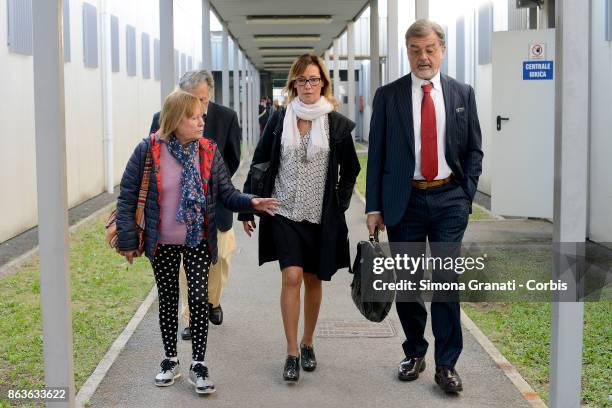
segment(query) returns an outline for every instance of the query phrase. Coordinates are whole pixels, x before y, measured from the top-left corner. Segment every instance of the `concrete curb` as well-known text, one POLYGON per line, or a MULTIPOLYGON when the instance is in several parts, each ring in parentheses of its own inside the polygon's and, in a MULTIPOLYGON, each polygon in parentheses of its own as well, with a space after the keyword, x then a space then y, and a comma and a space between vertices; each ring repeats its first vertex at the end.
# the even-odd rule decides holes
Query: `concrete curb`
MULTIPOLYGON (((25 263, 31 260, 38 252, 38 245, 21 255, 17 257, 0 267, 0 278, 10 275, 15 272, 25 263)), ((92 220, 105 213, 110 213, 111 208, 116 205, 115 201, 108 204, 97 210, 88 216, 80 220, 76 223, 68 228, 69 234, 77 230, 81 227, 91 222, 92 220)))
POLYGON ((545 408, 547 407, 540 397, 524 379, 516 369, 501 353, 462 309, 461 312, 461 320, 463 324, 504 373, 521 393, 524 399, 528 402, 535 408, 545 408))
POLYGON ((94 371, 80 389, 76 397, 76 407, 85 407, 89 400, 93 395, 111 367, 127 343, 157 297, 157 288, 154 286, 149 293, 123 331, 114 342, 102 359, 94 371))
MULTIPOLYGON (((540 397, 524 379, 516 369, 501 353, 478 327, 465 313, 462 309, 461 311, 461 320, 463 324, 481 346, 493 360, 496 364, 510 380, 526 401, 530 403, 533 408, 548 408, 540 397)), ((355 188, 354 193, 365 205, 365 199, 361 193, 355 188)), ((495 217, 500 217, 496 220, 506 220, 502 217, 496 216, 482 206, 476 205, 495 217)))

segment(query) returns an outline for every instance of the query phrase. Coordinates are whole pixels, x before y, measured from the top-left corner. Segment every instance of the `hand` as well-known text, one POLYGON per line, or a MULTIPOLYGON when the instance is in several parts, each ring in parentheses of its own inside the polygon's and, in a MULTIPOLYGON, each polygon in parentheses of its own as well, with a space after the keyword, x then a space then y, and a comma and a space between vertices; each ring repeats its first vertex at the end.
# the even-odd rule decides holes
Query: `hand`
POLYGON ((246 234, 250 237, 251 237, 252 231, 253 233, 256 228, 256 223, 253 219, 253 221, 243 221, 243 228, 246 234))
POLYGON ((275 198, 251 198, 251 204, 254 209, 258 211, 263 212, 274 217, 274 213, 280 202, 275 198))
POLYGON ((375 231, 377 228, 380 232, 385 230, 385 226, 383 218, 381 214, 377 213, 378 214, 368 214, 366 223, 367 225, 368 231, 371 236, 375 236, 375 231))
POLYGON ((125 257, 127 261, 131 264, 133 263, 134 258, 139 256, 139 251, 137 250, 130 250, 128 251, 120 251, 120 254, 125 257))

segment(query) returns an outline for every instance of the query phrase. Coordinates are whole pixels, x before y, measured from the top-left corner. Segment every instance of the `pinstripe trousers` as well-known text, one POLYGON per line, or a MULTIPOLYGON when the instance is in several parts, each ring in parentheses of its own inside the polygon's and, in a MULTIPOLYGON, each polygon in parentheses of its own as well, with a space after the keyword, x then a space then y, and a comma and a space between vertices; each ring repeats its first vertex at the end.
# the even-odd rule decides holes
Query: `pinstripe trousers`
MULTIPOLYGON (((462 239, 468 223, 471 201, 467 194, 457 182, 451 181, 443 185, 423 190, 412 188, 408 206, 399 224, 392 226, 387 226, 389 241, 393 243, 421 243, 406 245, 416 252, 412 256, 418 256, 425 251, 426 241, 430 244, 431 257, 458 256, 462 239)), ((435 295, 431 305, 431 315, 432 329, 435 340, 435 365, 454 367, 462 350, 462 335, 460 321, 460 306, 458 301, 435 301, 435 295)), ((411 299, 396 299, 396 308, 406 339, 402 347, 407 358, 422 357, 426 354, 428 342, 423 338, 427 319, 427 311, 421 298, 418 294, 411 299)), ((457 275, 452 271, 443 272, 435 270, 432 273, 432 281, 457 280, 457 275)), ((423 276, 423 270, 417 272, 416 280, 423 276)))

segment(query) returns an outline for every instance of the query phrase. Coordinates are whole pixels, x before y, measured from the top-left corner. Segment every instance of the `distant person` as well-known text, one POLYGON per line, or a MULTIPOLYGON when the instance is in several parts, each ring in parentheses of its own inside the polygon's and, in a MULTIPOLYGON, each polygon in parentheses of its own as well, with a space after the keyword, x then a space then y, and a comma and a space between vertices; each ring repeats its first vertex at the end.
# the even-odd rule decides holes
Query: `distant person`
MULTIPOLYGON (((387 227, 389 242, 417 243, 416 247, 425 249, 425 242, 429 240, 432 256, 440 256, 437 251, 456 253, 460 248, 482 168, 481 132, 476 107, 476 100, 473 88, 440 73, 440 64, 445 52, 445 32, 437 23, 427 20, 417 20, 407 31, 405 37, 411 73, 377 90, 374 97, 369 137, 366 198, 367 226, 370 234, 387 227)), ((446 392, 455 393, 463 390, 462 381, 455 367, 463 347, 459 302, 448 299, 437 301, 435 295, 431 304, 432 328, 435 339, 435 382, 446 392)), ((421 296, 411 301, 397 300, 396 307, 406 339, 403 344, 404 358, 398 369, 399 380, 415 380, 425 368, 425 359, 428 343, 424 337, 427 318, 427 312, 421 296)), ((444 279, 457 280, 457 274, 453 271, 444 275, 444 271, 434 270, 431 277, 435 282, 444 279)), ((423 277, 422 269, 417 276, 423 277)))
POLYGON ((275 99, 273 102, 273 104, 272 113, 273 113, 280 110, 281 108, 279 101, 275 99))
POLYGON ((258 119, 260 128, 260 137, 262 133, 267 122, 269 118, 269 111, 267 107, 267 98, 263 96, 260 100, 258 115, 258 119))
POLYGON ((138 236, 134 219, 139 199, 139 192, 148 150, 152 160, 148 194, 145 199, 145 254, 151 262, 156 282, 159 300, 159 325, 165 352, 160 371, 155 378, 155 385, 162 387, 172 385, 180 375, 177 348, 179 280, 179 266, 182 258, 188 282, 188 298, 191 320, 192 361, 189 372, 189 379, 198 394, 214 393, 215 389, 205 359, 208 329, 208 277, 210 265, 217 262, 217 228, 215 222, 216 201, 221 201, 230 211, 259 211, 272 214, 278 203, 277 199, 259 198, 242 193, 234 188, 221 154, 214 142, 203 137, 202 104, 198 98, 186 92, 178 90, 167 96, 161 112, 161 126, 158 132, 140 142, 129 160, 121 180, 117 208, 118 248, 130 263, 137 254, 138 236))
MULTIPOLYGON (((321 58, 306 53, 293 62, 285 88, 289 101, 287 108, 273 113, 255 150, 251 165, 267 162, 271 162, 272 197, 279 200, 278 212, 273 218, 262 214, 259 232, 259 264, 278 260, 281 271, 282 287, 280 296, 287 355, 283 371, 284 380, 290 382, 298 381, 301 367, 307 371, 313 371, 317 365, 313 346, 315 330, 322 298, 322 280, 329 281, 337 270, 350 265, 348 234, 344 213, 349 206, 353 190, 360 168, 351 133, 356 124, 335 111, 336 105, 331 93, 331 83, 328 72, 321 58), (298 345, 298 326, 300 311, 300 294, 304 281, 304 332, 298 345)), ((238 218, 243 222, 245 232, 250 236, 256 227, 253 215, 241 214, 238 218)), ((251 191, 251 169, 244 186, 245 191, 251 191)))
MULTIPOLYGON (((236 113, 231 109, 210 101, 210 94, 215 86, 212 74, 205 70, 186 72, 179 81, 179 88, 196 96, 201 102, 203 107, 204 137, 215 141, 232 177, 237 170, 240 162, 241 131, 236 113)), ((223 311, 220 301, 225 285, 228 279, 232 253, 236 249, 235 236, 233 228, 233 213, 225 208, 222 203, 218 201, 215 215, 217 228, 219 259, 217 263, 212 266, 209 275, 209 317, 211 324, 220 325, 223 321, 223 311)), ((185 327, 181 334, 183 340, 191 340, 187 295, 187 284, 183 268, 181 268, 180 281, 181 315, 184 321, 185 327)), ((159 128, 159 112, 154 115, 149 133, 155 133, 159 128)))

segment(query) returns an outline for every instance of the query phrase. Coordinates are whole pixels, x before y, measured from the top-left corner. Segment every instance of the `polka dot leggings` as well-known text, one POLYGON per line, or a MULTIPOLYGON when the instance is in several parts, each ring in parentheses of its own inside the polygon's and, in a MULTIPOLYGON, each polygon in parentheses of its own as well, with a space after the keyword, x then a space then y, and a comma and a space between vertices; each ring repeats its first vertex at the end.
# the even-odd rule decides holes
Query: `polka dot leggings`
POLYGON ((208 277, 211 260, 206 241, 202 241, 198 247, 191 247, 184 245, 169 245, 159 244, 152 265, 157 285, 159 300, 159 321, 166 357, 177 357, 178 306, 179 294, 179 268, 182 254, 188 285, 188 301, 190 313, 190 324, 192 340, 192 357, 194 361, 204 361, 207 341, 208 327, 208 277))

